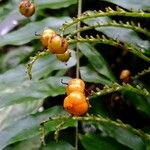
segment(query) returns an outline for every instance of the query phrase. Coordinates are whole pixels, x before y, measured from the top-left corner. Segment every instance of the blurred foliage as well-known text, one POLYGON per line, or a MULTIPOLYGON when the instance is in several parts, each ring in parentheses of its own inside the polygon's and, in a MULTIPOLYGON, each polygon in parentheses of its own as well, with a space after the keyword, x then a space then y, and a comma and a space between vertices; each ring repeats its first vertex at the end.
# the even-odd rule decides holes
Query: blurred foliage
POLYGON ((150 56, 150 30, 149 26, 150 20, 150 0, 124 0, 120 1, 114 0, 83 0, 83 15, 79 18, 72 18, 77 16, 77 0, 54 0, 50 1, 44 0, 34 0, 36 7, 36 13, 30 18, 26 18, 19 13, 18 6, 21 0, 0 0, 0 6, 0 67, 0 149, 11 150, 35 150, 40 149, 44 150, 48 149, 55 150, 73 150, 75 146, 75 127, 79 121, 79 149, 86 150, 95 150, 99 149, 108 150, 131 149, 136 150, 150 150, 150 88, 150 56), (76 41, 80 41, 80 73, 81 77, 86 83, 86 92, 90 99, 90 103, 89 116, 76 118, 72 118, 64 111, 62 106, 65 95, 65 86, 61 82, 62 78, 66 84, 70 78, 75 78, 75 67, 76 63, 75 48, 76 41), (51 28, 59 33, 63 33, 70 43, 69 47, 72 49, 71 53, 71 57, 67 63, 60 62, 54 55, 48 54, 38 59, 33 65, 32 74, 34 78, 30 81, 26 71, 26 65, 29 61, 29 57, 35 56, 37 52, 43 51, 39 38, 35 33, 41 34, 45 28, 51 28), (128 84, 123 83, 119 78, 120 72, 125 69, 130 70, 132 76, 128 84), (44 120, 50 120, 45 124, 46 146, 42 146, 41 142, 40 125, 44 120), (58 139, 60 139, 57 144, 54 139, 57 128, 62 121, 66 121, 61 128, 58 139), (76 30, 75 26, 78 21, 82 22, 80 30, 76 30), (82 36, 78 39, 74 36, 80 31, 82 36))

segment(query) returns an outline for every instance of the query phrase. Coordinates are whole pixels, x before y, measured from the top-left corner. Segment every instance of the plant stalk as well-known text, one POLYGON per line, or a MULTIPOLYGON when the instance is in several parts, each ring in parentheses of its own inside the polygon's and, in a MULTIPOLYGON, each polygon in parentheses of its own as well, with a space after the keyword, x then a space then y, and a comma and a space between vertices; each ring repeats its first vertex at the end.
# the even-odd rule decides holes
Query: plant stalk
MULTIPOLYGON (((79 42, 75 43, 77 44, 76 47, 76 56, 77 60, 76 69, 76 78, 79 78, 79 72, 80 66, 80 62, 79 58, 80 60, 79 53, 79 42)), ((78 150, 78 121, 76 126, 75 133, 75 150, 78 150)), ((77 17, 80 17, 82 12, 82 0, 78 0, 78 12, 77 17)), ((77 24, 77 28, 76 26, 77 30, 79 30, 81 25, 80 20, 77 24)), ((77 35, 77 40, 80 36, 80 32, 78 32, 77 35)))
MULTIPOLYGON (((76 49, 76 56, 77 60, 76 69, 76 78, 79 78, 79 70, 80 66, 79 55, 79 42, 77 42, 76 49)), ((78 0, 78 12, 77 16, 80 17, 81 16, 82 8, 82 0, 78 0)), ((80 28, 81 24, 80 20, 77 24, 77 27, 76 27, 78 31, 80 28)), ((80 36, 80 32, 77 33, 77 38, 81 37, 80 36)))

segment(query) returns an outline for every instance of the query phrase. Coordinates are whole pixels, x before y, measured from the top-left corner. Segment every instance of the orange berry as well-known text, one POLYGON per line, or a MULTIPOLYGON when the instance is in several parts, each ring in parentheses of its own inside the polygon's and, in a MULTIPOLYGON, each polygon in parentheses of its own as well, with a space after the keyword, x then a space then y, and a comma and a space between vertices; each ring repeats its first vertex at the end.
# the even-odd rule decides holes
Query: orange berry
POLYGON ((35 12, 35 7, 34 3, 33 3, 28 0, 23 0, 19 5, 19 9, 20 13, 26 17, 31 17, 35 12))
POLYGON ((130 71, 126 69, 127 70, 122 70, 120 74, 120 77, 119 77, 121 81, 125 82, 123 83, 128 83, 129 79, 130 81, 131 72, 130 71))
POLYGON ((62 54, 66 52, 68 48, 68 43, 66 39, 61 37, 61 36, 56 34, 54 35, 49 39, 48 44, 48 49, 51 53, 58 54, 62 54))
POLYGON ((69 95, 64 99, 64 103, 63 105, 65 110, 71 114, 76 116, 80 116, 85 114, 88 110, 89 106, 86 100, 86 98, 84 94, 80 92, 76 91, 73 92, 69 94, 71 95, 69 95))
POLYGON ((80 92, 84 94, 84 90, 86 90, 79 84, 70 84, 72 85, 68 85, 66 88, 66 91, 67 95, 68 95, 73 92, 76 91, 80 92))
POLYGON ((68 96, 70 93, 71 93, 75 91, 80 91, 78 92, 84 93, 85 88, 85 84, 83 80, 76 78, 71 80, 70 80, 66 88, 66 92, 68 96))
POLYGON ((45 29, 41 35, 40 39, 43 46, 47 48, 48 47, 48 43, 49 39, 53 36, 51 35, 57 34, 51 29, 46 29, 46 31, 45 29))
POLYGON ((65 53, 61 54, 56 54, 57 59, 63 62, 67 62, 71 56, 71 54, 69 50, 69 48, 65 53))
POLYGON ((69 85, 74 84, 78 84, 85 88, 85 84, 83 80, 78 78, 73 78, 75 79, 71 79, 68 84, 69 85))

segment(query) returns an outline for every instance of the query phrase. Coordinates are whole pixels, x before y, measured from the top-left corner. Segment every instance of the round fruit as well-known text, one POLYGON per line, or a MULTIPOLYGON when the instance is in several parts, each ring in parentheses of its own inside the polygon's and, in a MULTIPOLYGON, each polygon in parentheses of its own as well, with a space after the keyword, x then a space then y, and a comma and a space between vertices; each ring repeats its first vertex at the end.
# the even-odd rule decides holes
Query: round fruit
POLYGON ((45 29, 41 35, 40 39, 43 46, 47 48, 48 46, 48 42, 51 37, 55 34, 57 34, 51 29, 46 29, 46 31, 45 29))
POLYGON ((61 54, 56 54, 57 59, 63 62, 67 62, 71 56, 71 54, 69 50, 69 48, 65 53, 61 54))
POLYGON ((34 3, 32 3, 28 0, 23 0, 19 5, 19 9, 20 13, 26 17, 31 17, 35 12, 35 7, 34 3))
POLYGON ((120 74, 120 80, 126 83, 128 83, 129 79, 130 81, 131 72, 129 70, 125 69, 126 70, 122 70, 120 74))
POLYGON ((85 114, 88 110, 89 107, 87 102, 86 99, 85 95, 83 93, 76 91, 73 92, 69 94, 71 95, 69 95, 64 99, 64 103, 63 105, 65 110, 71 114, 77 116, 81 116, 85 114))
POLYGON ((68 83, 68 85, 74 84, 78 84, 82 86, 84 88, 85 88, 85 84, 83 80, 78 78, 73 78, 75 79, 71 79, 68 83))
POLYGON ((54 35, 49 39, 48 44, 48 48, 51 53, 58 54, 62 54, 66 52, 68 48, 68 43, 66 39, 61 37, 61 36, 56 34, 54 35))
POLYGON ((68 95, 73 92, 76 91, 78 91, 84 94, 85 86, 85 85, 84 81, 78 78, 77 78, 70 80, 66 88, 66 91, 67 95, 68 95))

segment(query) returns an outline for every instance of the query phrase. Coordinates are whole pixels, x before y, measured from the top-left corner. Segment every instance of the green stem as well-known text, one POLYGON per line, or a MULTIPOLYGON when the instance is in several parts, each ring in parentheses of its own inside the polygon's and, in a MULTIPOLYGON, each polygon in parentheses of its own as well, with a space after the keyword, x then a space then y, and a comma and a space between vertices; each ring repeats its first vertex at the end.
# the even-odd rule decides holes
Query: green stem
POLYGON ((78 32, 82 33, 80 32, 86 31, 92 29, 94 29, 100 27, 111 27, 109 26, 116 27, 120 27, 128 29, 131 29, 137 32, 142 33, 149 37, 150 37, 150 32, 146 29, 141 28, 139 24, 137 25, 136 25, 132 23, 131 24, 128 22, 125 24, 121 22, 118 23, 114 21, 110 22, 103 24, 98 23, 93 25, 85 26, 80 28, 67 36, 66 38, 69 38, 67 39, 74 37, 78 32))
POLYGON ((99 115, 97 116, 91 115, 87 115, 89 116, 79 117, 75 117, 75 116, 71 118, 67 116, 60 116, 52 117, 51 120, 59 120, 66 121, 70 119, 78 121, 85 121, 90 122, 88 121, 95 123, 106 123, 111 126, 112 125, 125 129, 141 137, 149 141, 150 141, 150 134, 145 133, 142 131, 134 128, 128 124, 125 124, 119 120, 114 121, 108 118, 105 118, 99 115))
POLYGON ((46 51, 40 52, 37 53, 34 57, 30 57, 30 61, 28 63, 26 69, 27 67, 27 74, 28 74, 30 81, 32 78, 32 67, 36 60, 50 53, 49 52, 47 49, 46 51))
MULTIPOLYGON (((79 70, 80 66, 79 55, 79 43, 77 40, 76 51, 77 62, 76 67, 76 78, 79 78, 79 70)), ((80 17, 81 16, 82 8, 82 0, 78 0, 78 12, 77 16, 80 17)), ((80 20, 77 24, 77 30, 79 30, 81 25, 80 22, 80 20)), ((81 37, 80 36, 80 32, 77 33, 77 38, 81 37)))
POLYGON ((111 39, 107 39, 107 38, 103 36, 102 38, 98 36, 95 38, 91 36, 89 37, 87 36, 84 38, 80 36, 80 38, 73 37, 75 38, 73 39, 69 39, 68 43, 69 42, 70 43, 74 43, 78 41, 79 42, 91 42, 107 44, 113 46, 118 47, 122 49, 126 50, 134 54, 148 62, 150 62, 150 58, 146 56, 142 53, 140 49, 137 49, 139 48, 135 46, 128 43, 123 43, 117 40, 111 39))
POLYGON ((137 74, 137 75, 131 77, 132 80, 135 80, 141 77, 142 76, 146 75, 146 74, 150 73, 150 67, 147 69, 145 69, 137 74))
POLYGON ((123 85, 120 85, 116 83, 114 84, 110 87, 108 86, 104 86, 104 87, 101 91, 99 88, 97 92, 92 92, 91 96, 92 98, 95 97, 109 94, 115 92, 124 90, 127 91, 131 91, 138 94, 145 96, 150 96, 150 93, 145 89, 140 89, 142 88, 138 85, 135 87, 133 87, 133 86, 129 84, 124 84, 123 82, 123 85))
POLYGON ((65 123, 63 120, 58 126, 57 125, 54 133, 54 138, 56 142, 57 143, 58 143, 59 133, 60 131, 63 127, 65 123))
POLYGON ((41 142, 41 144, 45 146, 46 145, 45 140, 45 132, 44 123, 46 122, 44 122, 40 124, 40 130, 39 128, 41 136, 40 138, 41 142))
POLYGON ((75 129, 75 150, 78 150, 78 131, 79 133, 78 128, 78 121, 75 129))
MULTIPOLYGON (((79 49, 79 43, 77 40, 76 51, 76 56, 77 60, 76 69, 76 78, 79 78, 79 74, 80 64, 79 49)), ((77 123, 75 133, 75 149, 78 150, 78 121, 77 123)), ((78 0, 78 12, 77 17, 80 17, 81 16, 82 8, 82 0, 78 0)), ((80 22, 80 20, 77 24, 77 30, 79 30, 81 25, 80 22)), ((80 36, 80 32, 77 33, 77 38, 81 37, 80 36)))
POLYGON ((113 10, 110 8, 105 11, 107 12, 99 11, 93 11, 95 12, 91 14, 90 12, 90 14, 87 12, 86 12, 81 16, 79 18, 79 15, 76 19, 75 17, 72 22, 69 22, 65 24, 64 25, 62 29, 63 31, 67 29, 69 27, 77 23, 87 19, 100 17, 109 16, 117 16, 130 17, 145 18, 150 18, 150 13, 148 13, 141 11, 137 11, 129 12, 124 10, 120 8, 116 9, 118 10, 113 10))

